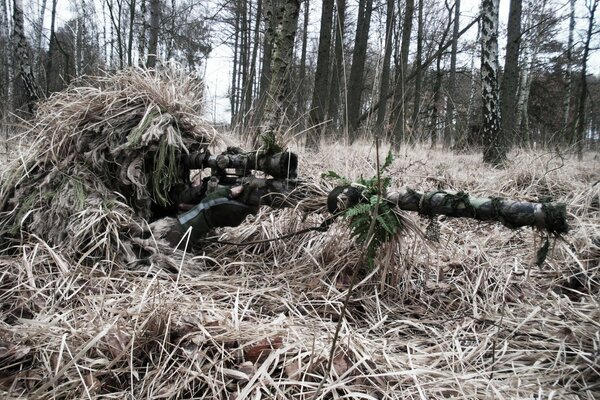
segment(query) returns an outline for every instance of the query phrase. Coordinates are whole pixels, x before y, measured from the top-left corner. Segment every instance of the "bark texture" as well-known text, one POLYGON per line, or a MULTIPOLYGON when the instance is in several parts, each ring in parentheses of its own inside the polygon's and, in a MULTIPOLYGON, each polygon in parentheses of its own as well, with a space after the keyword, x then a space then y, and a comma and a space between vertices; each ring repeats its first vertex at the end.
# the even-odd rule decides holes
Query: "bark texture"
POLYGON ((347 114, 346 117, 350 134, 352 140, 356 139, 356 131, 358 127, 358 116, 360 112, 362 93, 364 86, 364 71, 366 60, 366 55, 371 16, 373 8, 373 0, 360 0, 359 5, 359 11, 352 62, 348 84, 347 114))
POLYGON ((510 7, 508 24, 507 43, 504 71, 501 88, 501 105, 502 103, 501 115, 505 117, 501 121, 501 127, 502 133, 507 143, 513 143, 517 136, 517 132, 519 128, 516 124, 517 95, 519 80, 519 59, 521 36, 521 26, 522 4, 521 0, 510 0, 510 7))
POLYGON ((393 146, 397 151, 400 147, 401 143, 405 140, 406 134, 406 111, 405 98, 406 84, 408 80, 408 57, 414 10, 414 0, 407 0, 405 6, 402 30, 401 46, 399 58, 396 68, 395 81, 395 86, 392 115, 392 119, 391 123, 393 127, 393 146))
POLYGON ((28 50, 29 46, 25 36, 24 26, 23 5, 22 0, 14 0, 13 21, 14 27, 13 36, 16 64, 20 78, 24 85, 28 109, 32 115, 35 111, 35 104, 40 95, 38 86, 34 76, 31 64, 29 58, 28 50))
POLYGON ((483 121, 482 132, 484 149, 483 150, 483 158, 484 162, 494 165, 500 165, 506 161, 506 149, 502 134, 500 127, 500 110, 498 76, 498 32, 499 0, 483 0, 482 5, 481 37, 482 39, 482 60, 481 65, 482 85, 483 121))
POLYGON ((307 143, 307 146, 313 149, 318 149, 321 133, 325 119, 329 93, 329 69, 330 63, 331 41, 332 23, 334 4, 334 0, 323 0, 322 7, 320 31, 317 60, 311 106, 310 117, 311 128, 307 143))
POLYGON ((284 123, 286 99, 289 94, 289 76, 292 63, 293 50, 300 5, 299 0, 286 0, 280 4, 276 13, 272 7, 266 8, 266 17, 270 27, 267 32, 268 40, 271 44, 271 79, 268 87, 261 131, 265 135, 273 135, 280 130, 284 123))

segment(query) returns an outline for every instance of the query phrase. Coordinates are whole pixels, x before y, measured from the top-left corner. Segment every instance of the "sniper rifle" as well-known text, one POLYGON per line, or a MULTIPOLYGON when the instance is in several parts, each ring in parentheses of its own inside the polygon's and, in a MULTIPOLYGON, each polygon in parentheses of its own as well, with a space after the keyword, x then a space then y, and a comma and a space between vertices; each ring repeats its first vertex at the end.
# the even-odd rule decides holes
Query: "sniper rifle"
MULTIPOLYGON (((211 155, 208 151, 192 153, 181 158, 183 164, 188 170, 211 168, 211 175, 203 180, 202 185, 180 191, 171 196, 174 203, 197 203, 205 196, 220 188, 240 186, 244 187, 242 195, 236 200, 248 205, 256 207, 265 205, 274 208, 297 207, 301 201, 315 195, 314 185, 297 177, 298 158, 296 154, 288 151, 280 152, 266 152, 261 150, 246 152, 236 147, 228 147, 226 151, 218 155, 211 155), (257 172, 273 177, 256 177, 257 172)), ((400 192, 389 192, 383 197, 401 210, 415 212, 428 217, 439 215, 462 218, 470 218, 482 221, 495 221, 513 229, 525 226, 530 226, 556 234, 567 233, 569 228, 566 219, 566 206, 561 203, 519 201, 498 197, 474 197, 467 193, 448 190, 440 190, 432 192, 420 192, 410 189, 405 189, 400 192)), ((333 215, 367 200, 363 193, 364 188, 353 185, 337 186, 327 196, 327 208, 333 215)), ((316 212, 323 209, 324 204, 317 205, 313 202, 307 207, 305 203, 302 208, 306 212, 316 212)))

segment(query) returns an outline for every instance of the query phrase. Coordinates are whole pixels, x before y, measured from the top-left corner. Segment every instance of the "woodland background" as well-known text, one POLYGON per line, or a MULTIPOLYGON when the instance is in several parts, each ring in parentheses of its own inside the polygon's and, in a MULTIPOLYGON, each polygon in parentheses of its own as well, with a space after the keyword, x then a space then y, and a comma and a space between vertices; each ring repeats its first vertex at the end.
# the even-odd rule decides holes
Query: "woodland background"
POLYGON ((253 135, 261 132, 285 130, 306 138, 306 145, 316 149, 323 138, 351 142, 361 136, 377 134, 390 140, 398 150, 403 144, 421 142, 457 151, 483 147, 484 159, 492 163, 502 162, 511 146, 562 149, 580 153, 600 140, 600 77, 589 72, 599 71, 590 58, 599 46, 598 0, 511 0, 508 24, 498 25, 499 0, 483 0, 476 15, 461 12, 461 1, 398 0, 219 0, 211 3, 203 0, 115 0, 67 2, 63 0, 0 0, 0 117, 5 128, 35 112, 35 102, 65 88, 84 75, 100 75, 135 66, 153 69, 172 61, 203 79, 207 59, 215 47, 228 46, 233 56, 228 92, 230 119, 228 129, 253 135), (506 37, 507 46, 498 48, 498 40, 506 37))

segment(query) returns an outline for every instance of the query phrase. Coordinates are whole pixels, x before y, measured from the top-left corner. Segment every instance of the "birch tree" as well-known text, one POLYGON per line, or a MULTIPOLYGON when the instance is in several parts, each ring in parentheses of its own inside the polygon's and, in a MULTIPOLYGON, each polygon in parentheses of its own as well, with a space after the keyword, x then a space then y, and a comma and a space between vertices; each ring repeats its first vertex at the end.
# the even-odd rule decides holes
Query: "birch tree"
POLYGON ((500 165, 506 161, 506 147, 500 126, 500 111, 499 96, 498 73, 498 35, 499 13, 499 0, 482 0, 482 21, 481 21, 482 55, 481 67, 482 83, 483 123, 482 127, 483 145, 483 158, 484 162, 494 165, 500 165))
POLYGON ((265 141, 272 141, 284 124, 286 98, 289 96, 289 79, 292 65, 293 51, 300 6, 299 0, 285 0, 275 6, 271 1, 271 7, 265 7, 266 16, 269 26, 267 33, 267 39, 271 45, 271 62, 270 66, 271 76, 265 101, 263 121, 260 131, 265 141))
POLYGON ((22 0, 14 0, 13 7, 13 39, 16 65, 20 79, 24 86, 27 105, 30 113, 33 114, 35 111, 35 103, 39 98, 40 94, 30 61, 28 52, 29 46, 25 35, 23 9, 23 5, 22 0))

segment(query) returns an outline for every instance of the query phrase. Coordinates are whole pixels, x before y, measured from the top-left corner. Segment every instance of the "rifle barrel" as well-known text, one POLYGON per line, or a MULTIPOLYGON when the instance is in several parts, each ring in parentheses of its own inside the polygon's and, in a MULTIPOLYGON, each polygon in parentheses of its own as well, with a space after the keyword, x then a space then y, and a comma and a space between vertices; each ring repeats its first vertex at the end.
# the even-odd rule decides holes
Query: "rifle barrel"
POLYGON ((422 193, 408 189, 402 192, 392 192, 386 198, 403 210, 417 212, 423 215, 445 215, 450 217, 471 218, 483 221, 497 221, 510 228, 516 228, 526 226, 531 226, 557 234, 566 233, 569 229, 566 219, 566 205, 559 203, 539 203, 513 200, 496 197, 473 197, 463 192, 449 191, 442 191, 422 193))

